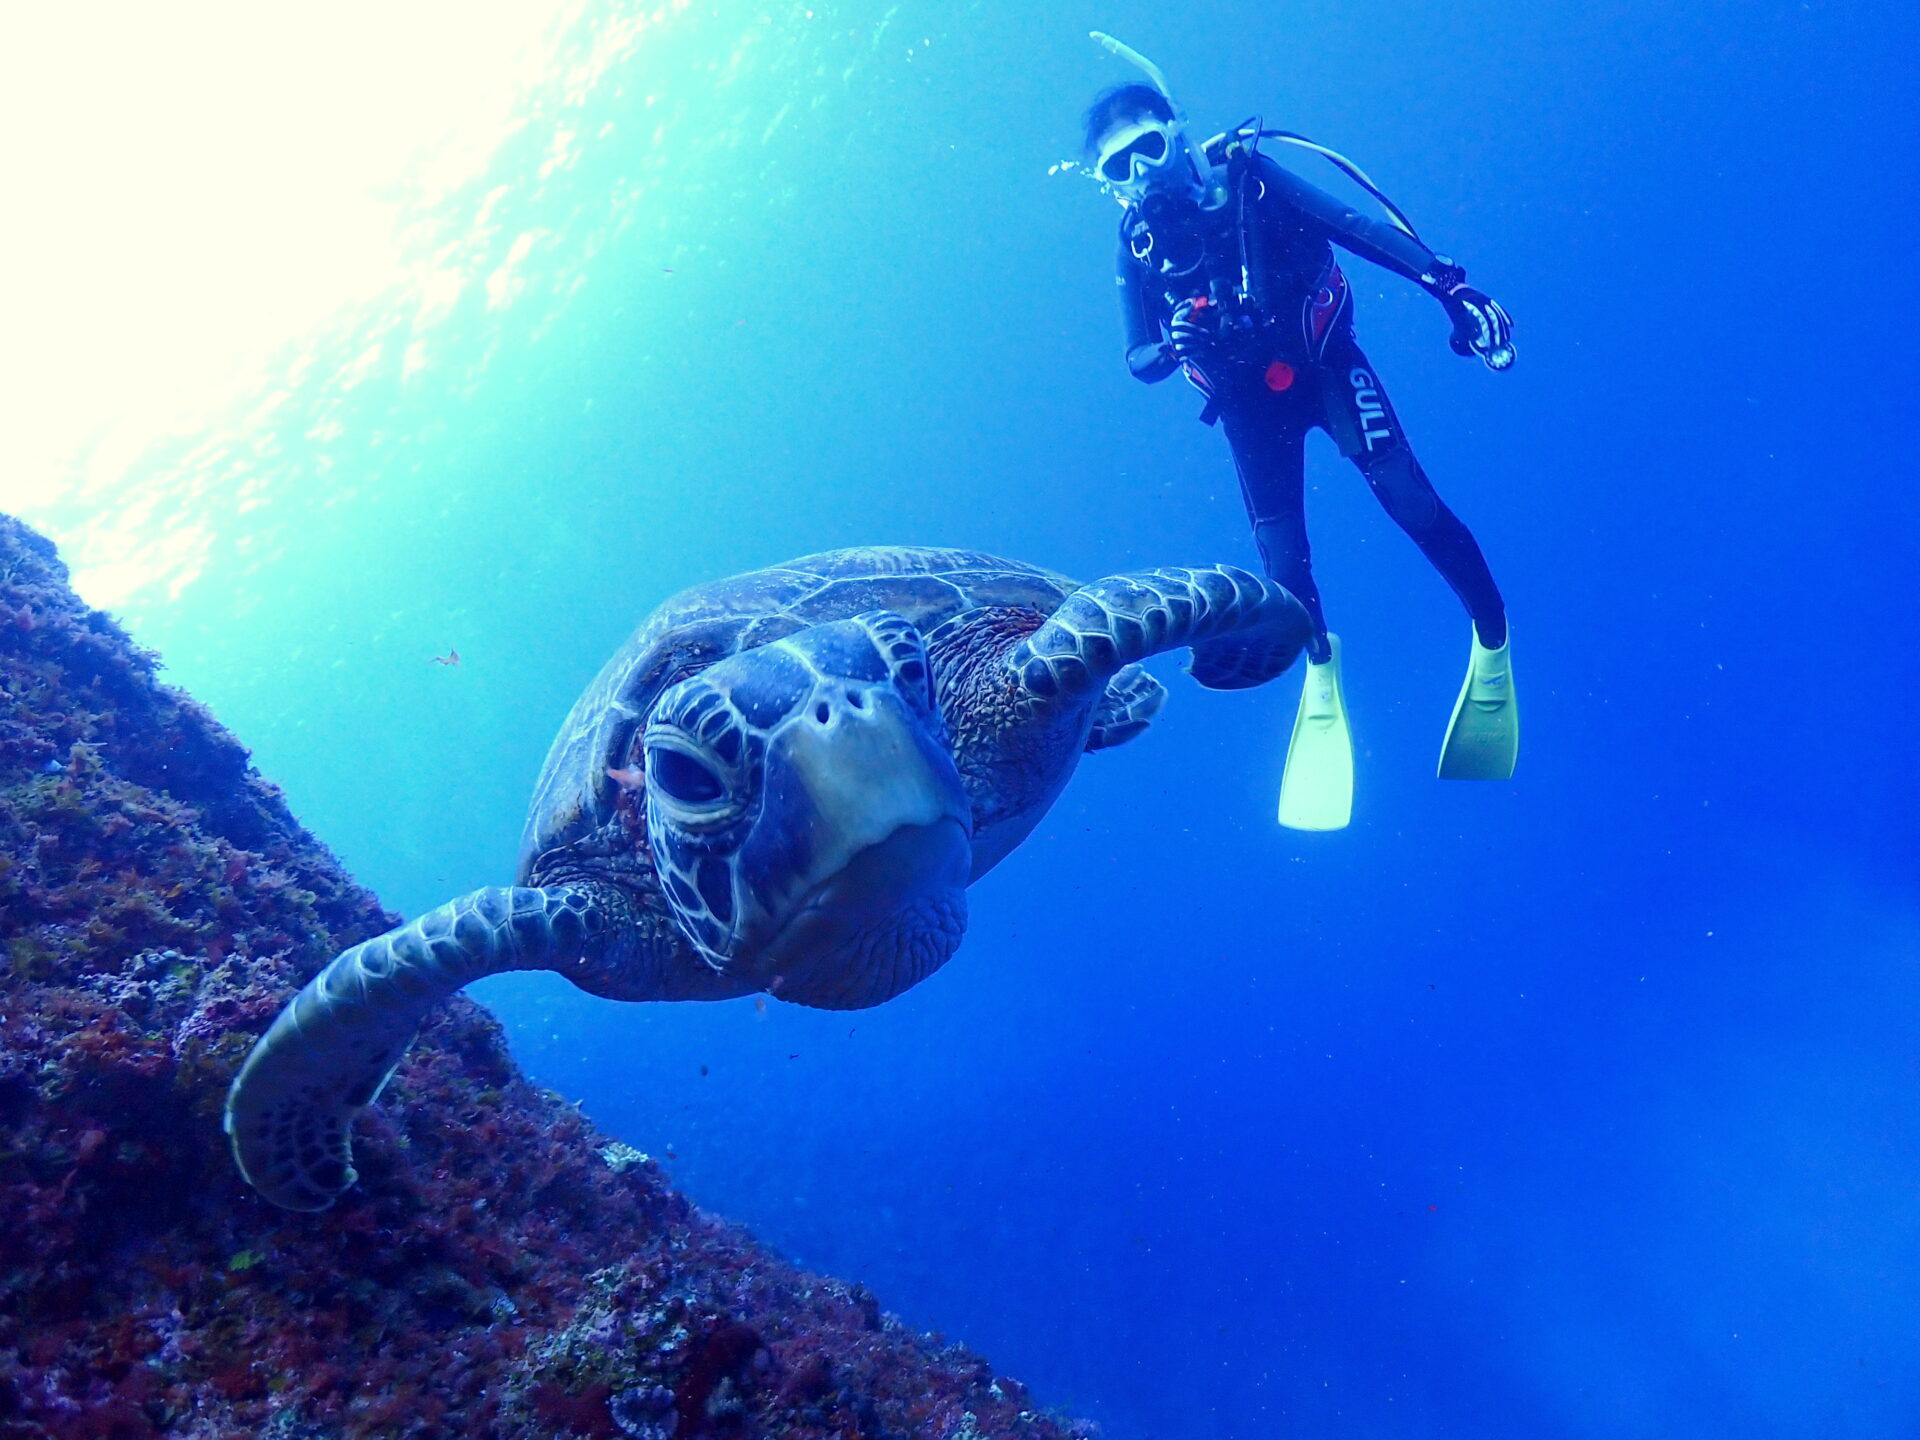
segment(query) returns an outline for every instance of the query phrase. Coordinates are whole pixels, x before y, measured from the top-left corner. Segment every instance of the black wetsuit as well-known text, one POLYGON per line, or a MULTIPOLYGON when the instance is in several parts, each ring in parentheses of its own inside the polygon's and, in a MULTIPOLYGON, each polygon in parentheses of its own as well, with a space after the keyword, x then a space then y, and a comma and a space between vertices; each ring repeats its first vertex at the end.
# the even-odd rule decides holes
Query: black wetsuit
MULTIPOLYGON (((1226 202, 1209 211, 1190 203, 1129 205, 1121 229, 1118 269, 1131 373, 1154 384, 1183 366, 1170 340, 1176 314, 1185 303, 1201 299, 1198 315, 1222 337, 1204 359, 1184 363, 1188 378, 1209 398, 1203 418, 1225 430, 1265 571, 1304 602, 1322 638, 1326 623, 1311 569, 1304 515, 1304 440, 1310 428, 1323 428, 1361 472, 1389 516, 1411 537, 1465 605, 1484 644, 1497 648, 1505 638, 1504 604, 1476 541, 1438 495, 1415 458, 1380 381, 1355 341, 1349 287, 1332 254, 1333 243, 1417 282, 1447 270, 1422 243, 1384 221, 1369 219, 1257 153, 1229 163, 1226 202)), ((1313 653, 1324 659, 1325 641, 1317 637, 1313 653)))

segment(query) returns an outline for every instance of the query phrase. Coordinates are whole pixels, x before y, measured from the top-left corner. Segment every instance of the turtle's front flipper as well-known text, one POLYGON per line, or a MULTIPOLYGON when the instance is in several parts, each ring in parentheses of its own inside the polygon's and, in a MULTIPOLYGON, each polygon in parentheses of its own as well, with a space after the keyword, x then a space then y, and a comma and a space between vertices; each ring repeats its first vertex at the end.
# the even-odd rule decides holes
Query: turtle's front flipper
POLYGON ((1110 577, 1085 585, 1067 597, 1046 623, 1012 651, 1007 661, 1027 691, 1042 699, 1072 701, 1104 685, 1126 665, 1181 646, 1195 647, 1191 673, 1201 685, 1216 689, 1248 688, 1280 675, 1303 650, 1312 625, 1301 603, 1282 587, 1231 566, 1195 570, 1169 568, 1110 577))
POLYGON ((349 1133, 352 1117, 374 1099, 402 1057, 425 1013, 465 985, 486 975, 513 970, 552 969, 589 978, 630 940, 615 894, 602 885, 584 884, 537 888, 486 888, 448 903, 402 927, 341 953, 288 1004, 249 1055, 229 1091, 224 1121, 242 1175, 272 1203, 304 1212, 324 1209, 355 1182, 349 1133))
POLYGON ((1114 676, 1100 699, 1085 746, 1087 753, 1112 748, 1127 742, 1145 731, 1164 704, 1167 693, 1164 685, 1138 665, 1128 665, 1114 676))

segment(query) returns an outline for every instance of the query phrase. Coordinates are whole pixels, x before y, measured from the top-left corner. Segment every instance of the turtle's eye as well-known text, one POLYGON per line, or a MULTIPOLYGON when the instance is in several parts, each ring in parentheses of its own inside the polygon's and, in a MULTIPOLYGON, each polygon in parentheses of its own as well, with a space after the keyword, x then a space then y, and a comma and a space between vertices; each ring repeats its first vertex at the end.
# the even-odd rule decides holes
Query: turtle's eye
POLYGON ((657 787, 667 796, 684 804, 701 805, 720 799, 725 793, 724 784, 714 770, 700 760, 678 749, 661 747, 651 752, 647 769, 648 782, 657 787))

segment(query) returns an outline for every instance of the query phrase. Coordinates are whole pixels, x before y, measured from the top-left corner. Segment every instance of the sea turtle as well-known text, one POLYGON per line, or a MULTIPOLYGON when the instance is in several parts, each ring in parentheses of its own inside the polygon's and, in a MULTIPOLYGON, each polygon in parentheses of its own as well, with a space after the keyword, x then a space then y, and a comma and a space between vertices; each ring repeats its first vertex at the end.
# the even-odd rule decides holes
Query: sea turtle
POLYGON ((592 994, 628 1001, 718 999, 763 992, 803 1005, 840 1010, 877 1005, 921 981, 948 960, 965 932, 965 889, 1025 838, 1069 780, 1081 753, 1125 743, 1150 723, 1166 691, 1134 661, 1189 644, 1195 681, 1215 690, 1257 686, 1288 668, 1311 630, 1302 605, 1284 589, 1234 567, 1151 570, 1080 585, 1035 567, 964 550, 875 546, 829 552, 693 588, 660 605, 578 699, 551 748, 524 826, 516 887, 480 889, 339 955, 290 1002, 250 1053, 227 1097, 226 1124, 241 1172, 271 1202, 297 1210, 322 1210, 353 1183, 349 1127, 396 1067, 426 1011, 477 977, 509 970, 555 970, 592 994))

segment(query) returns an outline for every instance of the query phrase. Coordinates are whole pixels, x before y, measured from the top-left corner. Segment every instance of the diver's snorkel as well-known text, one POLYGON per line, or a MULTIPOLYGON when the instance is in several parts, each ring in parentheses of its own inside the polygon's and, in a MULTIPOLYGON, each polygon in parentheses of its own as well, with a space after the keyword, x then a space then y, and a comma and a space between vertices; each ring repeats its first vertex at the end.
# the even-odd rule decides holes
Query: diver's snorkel
POLYGON ((1161 69, 1119 39, 1095 30, 1089 36, 1104 49, 1142 71, 1165 100, 1174 119, 1169 123, 1153 119, 1116 131, 1097 159, 1093 175, 1123 205, 1137 204, 1150 190, 1180 190, 1209 210, 1225 202, 1227 192, 1222 175, 1216 172, 1189 134, 1185 112, 1174 97, 1161 69))

